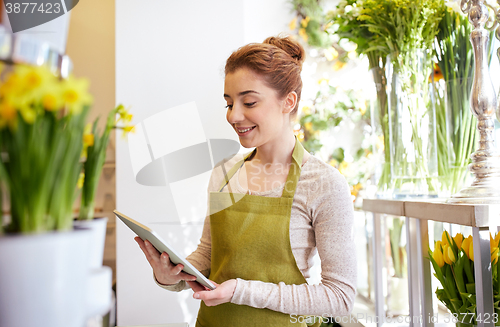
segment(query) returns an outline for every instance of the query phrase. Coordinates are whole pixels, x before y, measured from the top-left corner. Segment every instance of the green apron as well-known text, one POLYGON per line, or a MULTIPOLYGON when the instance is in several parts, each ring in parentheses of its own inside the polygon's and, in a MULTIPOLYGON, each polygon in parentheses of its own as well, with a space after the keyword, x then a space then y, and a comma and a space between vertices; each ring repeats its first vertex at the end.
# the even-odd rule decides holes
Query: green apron
MULTIPOLYGON (((290 220, 293 198, 300 175, 304 149, 297 139, 292 155, 293 159, 281 198, 234 193, 221 192, 229 180, 255 150, 247 155, 230 170, 218 192, 210 192, 211 270, 209 278, 219 284, 230 279, 256 280, 277 284, 283 281, 286 285, 307 283, 297 265, 291 249, 289 233, 290 220)), ((233 326, 243 327, 258 326, 307 326, 304 322, 305 317, 293 316, 268 309, 263 309, 229 303, 208 307, 202 300, 195 327, 210 327, 233 326)))

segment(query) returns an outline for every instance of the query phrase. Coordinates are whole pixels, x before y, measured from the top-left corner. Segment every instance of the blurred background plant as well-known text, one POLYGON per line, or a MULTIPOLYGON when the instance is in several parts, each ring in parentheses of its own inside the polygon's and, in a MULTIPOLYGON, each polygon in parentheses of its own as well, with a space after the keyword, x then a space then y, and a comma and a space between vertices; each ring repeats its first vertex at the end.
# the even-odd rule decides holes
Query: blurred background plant
POLYGON ((368 102, 360 91, 350 89, 348 90, 330 85, 328 79, 321 79, 318 83, 317 93, 313 99, 302 99, 303 106, 297 118, 297 123, 293 129, 307 151, 318 156, 341 172, 346 178, 351 188, 351 193, 356 204, 361 204, 357 199, 360 192, 373 175, 375 165, 372 155, 372 139, 370 115, 368 108, 368 102), (347 134, 333 135, 343 126, 348 126, 360 139, 356 146, 347 148, 334 146, 340 142, 339 138, 350 138, 354 136, 347 134))

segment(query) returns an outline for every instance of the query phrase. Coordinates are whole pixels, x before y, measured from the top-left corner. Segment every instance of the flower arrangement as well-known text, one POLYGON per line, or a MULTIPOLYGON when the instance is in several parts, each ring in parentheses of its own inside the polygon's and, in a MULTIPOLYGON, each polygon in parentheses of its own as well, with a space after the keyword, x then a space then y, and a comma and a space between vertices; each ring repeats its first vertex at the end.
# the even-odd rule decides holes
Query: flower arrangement
MULTIPOLYGON (((435 242, 434 251, 428 250, 429 258, 435 271, 435 275, 441 284, 442 288, 437 288, 436 293, 437 297, 451 312, 459 320, 459 324, 463 323, 477 325, 475 284, 474 273, 474 261, 473 240, 472 236, 465 237, 460 232, 452 238, 446 230, 442 235, 442 239, 435 242)), ((495 298, 497 298, 500 290, 500 263, 498 265, 500 233, 497 233, 494 238, 490 235, 490 245, 493 285, 493 290, 495 298)), ((495 311, 499 310, 498 301, 495 304, 495 311)))
POLYGON ((129 112, 124 106, 120 104, 115 108, 109 112, 104 130, 100 133, 97 129, 98 117, 91 126, 89 123, 85 128, 83 139, 84 143, 83 156, 85 160, 82 173, 80 174, 81 202, 78 220, 89 220, 94 218, 95 197, 99 180, 101 175, 106 155, 106 150, 109 143, 110 132, 114 129, 123 129, 123 136, 134 129, 130 124, 133 116, 129 112), (121 122, 124 126, 117 126, 121 122))
MULTIPOLYGON (((31 67, 20 65, 2 66, 0 90, 0 182, 4 187, 10 200, 10 221, 5 227, 0 222, 0 233, 33 233, 54 230, 67 230, 72 228, 73 206, 77 193, 77 184, 81 168, 80 157, 83 146, 83 131, 86 117, 92 98, 88 92, 88 81, 71 76, 66 79, 59 79, 44 67, 31 67)), ((0 202, 0 213, 3 208, 0 202)))
POLYGON ((368 30, 379 37, 377 44, 373 47, 389 54, 388 62, 392 66, 386 67, 387 78, 391 83, 390 103, 388 108, 390 136, 390 148, 384 150, 391 152, 391 189, 399 190, 403 194, 407 192, 414 193, 419 193, 421 188, 430 193, 437 191, 436 181, 431 177, 438 174, 432 172, 433 152, 435 139, 432 135, 434 127, 434 116, 431 109, 428 79, 432 71, 432 58, 429 51, 439 30, 438 27, 444 13, 444 4, 441 0, 419 1, 403 0, 399 1, 391 0, 376 1, 372 0, 365 0, 363 4, 363 8, 358 19, 363 21, 368 30))

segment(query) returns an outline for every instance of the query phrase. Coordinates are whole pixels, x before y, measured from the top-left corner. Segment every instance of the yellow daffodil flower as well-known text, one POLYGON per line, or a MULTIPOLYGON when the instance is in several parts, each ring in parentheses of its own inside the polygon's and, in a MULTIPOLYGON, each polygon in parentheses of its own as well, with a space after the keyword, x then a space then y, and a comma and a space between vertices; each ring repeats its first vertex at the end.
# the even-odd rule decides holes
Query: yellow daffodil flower
POLYGON ((460 248, 461 250, 462 241, 463 243, 464 238, 463 234, 459 233, 457 233, 453 238, 459 250, 460 248))
POLYGON ((291 22, 289 24, 289 29, 293 31, 297 28, 297 17, 293 18, 291 22))
POLYGON ((92 102, 92 96, 88 93, 89 81, 83 78, 81 79, 77 79, 70 75, 67 79, 63 81, 62 88, 62 96, 64 101, 71 113, 78 113, 82 110, 84 105, 90 105, 92 102))
POLYGON ((470 259, 469 251, 470 247, 470 245, 472 242, 472 236, 469 235, 468 237, 463 240, 461 247, 461 249, 463 249, 469 259, 470 259))
POLYGON ((6 98, 4 98, 4 99, 0 104, 0 119, 5 121, 8 122, 15 120, 17 116, 17 111, 16 109, 10 100, 6 98))
POLYGON ((307 27, 310 20, 310 18, 311 17, 307 16, 303 19, 302 18, 300 25, 301 23, 301 27, 305 29, 307 27))
POLYGON ((298 134, 298 138, 300 142, 301 141, 304 139, 304 133, 301 129, 298 134))
POLYGON ((338 169, 340 173, 344 175, 347 174, 348 171, 350 167, 349 163, 344 160, 344 161, 341 162, 338 169))
POLYGON ((338 58, 339 54, 337 50, 333 47, 329 47, 329 48, 324 50, 325 57, 326 57, 328 61, 332 61, 338 58))
POLYGON ((94 145, 94 134, 84 134, 83 137, 83 142, 86 147, 90 147, 94 145))
POLYGON ((305 28, 300 28, 298 34, 299 32, 299 34, 306 43, 308 40, 308 36, 306 32, 305 28))
POLYGON ((302 114, 303 112, 306 116, 307 115, 311 113, 311 108, 309 106, 305 106, 303 107, 302 108, 302 114))
POLYGON ((334 71, 338 71, 342 69, 346 64, 347 63, 342 62, 338 60, 337 60, 333 66, 334 67, 332 67, 334 71))
POLYGON ((435 248, 434 252, 433 252, 432 256, 434 260, 441 269, 443 267, 445 263, 442 252, 441 251, 439 248, 435 248))

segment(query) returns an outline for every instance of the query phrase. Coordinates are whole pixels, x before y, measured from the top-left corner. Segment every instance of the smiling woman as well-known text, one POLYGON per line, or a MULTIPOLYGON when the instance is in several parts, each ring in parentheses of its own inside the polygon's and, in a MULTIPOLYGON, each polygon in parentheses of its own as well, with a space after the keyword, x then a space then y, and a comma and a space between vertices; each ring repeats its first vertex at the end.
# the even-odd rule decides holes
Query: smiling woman
POLYGON ((238 155, 217 165, 212 172, 209 187, 208 211, 200 243, 197 248, 187 259, 217 285, 216 290, 210 291, 194 281, 194 277, 182 272, 182 265, 172 265, 166 253, 160 254, 149 243, 136 239, 152 267, 158 285, 173 292, 193 288, 194 298, 202 300, 196 326, 305 326, 307 321, 303 316, 313 315, 327 317, 346 315, 352 310, 355 295, 356 261, 352 235, 353 209, 349 188, 344 178, 335 168, 310 155, 298 141, 293 132, 291 122, 296 114, 302 87, 300 75, 304 54, 302 47, 290 38, 270 37, 261 44, 249 44, 236 51, 227 59, 224 97, 227 102, 227 119, 238 135, 242 146, 256 149, 244 155, 238 155), (313 257, 318 252, 321 260, 322 278, 320 285, 308 285, 307 280, 313 257))

